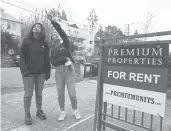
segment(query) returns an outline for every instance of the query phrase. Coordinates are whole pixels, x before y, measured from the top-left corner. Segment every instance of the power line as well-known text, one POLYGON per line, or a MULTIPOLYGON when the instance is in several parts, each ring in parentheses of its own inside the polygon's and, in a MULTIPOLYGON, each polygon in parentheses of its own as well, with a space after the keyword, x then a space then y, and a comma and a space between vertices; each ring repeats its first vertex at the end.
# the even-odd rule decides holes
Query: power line
MULTIPOLYGON (((35 12, 33 11, 31 11, 22 7, 12 4, 8 2, 6 2, 2 0, 0 0, 0 2, 2 2, 9 5, 13 6, 17 8, 19 8, 26 11, 31 12, 31 13, 40 15, 45 17, 47 17, 43 15, 35 12)), ((73 22, 77 24, 82 25, 86 27, 89 27, 87 26, 82 24, 69 20, 67 21, 73 22)), ((82 30, 90 31, 91 30, 85 29, 79 29, 82 30)), ((63 22, 59 21, 62 23, 65 23, 63 22)), ((58 16, 57 18, 59 18, 58 16)), ((93 33, 95 33, 94 31, 93 33)))
MULTIPOLYGON (((47 17, 43 15, 33 11, 30 11, 31 10, 25 9, 26 8, 21 7, 2 0, 0 0, 0 2, 6 3, 6 4, 8 4, 17 8, 20 8, 21 9, 35 14, 42 15, 44 17, 47 17)), ((83 25, 84 27, 88 27, 88 26, 86 26, 85 24, 80 24, 80 23, 71 20, 67 20, 71 22, 73 22, 80 25, 83 25)), ((130 32, 130 25, 132 25, 133 23, 132 24, 126 24, 128 26, 128 31, 124 33, 127 33, 129 35, 130 32)), ((16 1, 17 3, 20 3, 20 4, 26 5, 27 7, 28 5, 22 3, 18 1, 15 0, 13 0, 16 1)), ((81 30, 91 31, 87 29, 80 29, 81 30)), ((99 30, 94 28, 94 30, 98 31, 99 30)), ((31 6, 28 6, 34 8, 34 7, 31 6)), ((61 23, 65 23, 60 21, 61 23)), ((56 17, 59 18, 59 17, 56 17)), ((35 8, 36 9, 36 8, 35 8)), ((94 32, 93 32, 94 33, 94 32)))
POLYGON ((28 5, 25 4, 19 1, 15 0, 12 0, 18 3, 32 8, 37 9, 35 7, 28 5))
POLYGON ((15 5, 4 1, 2 0, 0 0, 2 2, 10 5, 21 9, 32 13, 39 14, 40 16, 40 14, 29 10, 15 5))
MULTIPOLYGON (((19 6, 12 4, 8 2, 6 2, 2 0, 0 0, 2 2, 10 5, 24 10, 27 11, 28 11, 32 13, 40 15, 40 14, 29 10, 19 6)), ((76 22, 72 20, 67 20, 69 21, 83 26, 88 27, 87 25, 76 22)), ((22 3, 18 1, 14 0, 14 1, 23 5, 28 6, 28 5, 22 3)), ((34 7, 30 6, 28 7, 31 7, 37 9, 34 7)), ((43 16, 43 15, 42 14, 42 16, 43 16)), ((58 18, 59 18, 59 17, 58 16, 58 18)))
MULTIPOLYGON (((20 4, 31 7, 32 8, 37 9, 35 7, 25 4, 16 0, 12 0, 20 4)), ((77 22, 70 20, 67 21, 73 22, 77 24, 82 25, 85 27, 89 28, 90 27, 84 24, 81 24, 77 22)), ((58 10, 59 11, 60 4, 59 3, 57 11, 58 10)), ((94 28, 92 29, 98 31, 98 29, 94 28)), ((82 30, 82 29, 81 28, 81 30, 82 30)), ((84 30, 84 29, 83 28, 83 30, 84 30)))

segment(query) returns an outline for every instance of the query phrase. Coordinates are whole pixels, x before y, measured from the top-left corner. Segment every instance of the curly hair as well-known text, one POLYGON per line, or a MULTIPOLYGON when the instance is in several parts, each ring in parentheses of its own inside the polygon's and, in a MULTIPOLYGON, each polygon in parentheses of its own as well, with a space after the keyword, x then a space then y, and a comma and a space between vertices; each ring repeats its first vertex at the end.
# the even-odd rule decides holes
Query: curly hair
POLYGON ((44 26, 40 23, 36 23, 32 25, 26 37, 24 38, 33 38, 34 37, 33 30, 34 26, 38 24, 38 26, 39 24, 41 28, 40 39, 40 40, 45 41, 46 39, 45 38, 46 34, 45 36, 45 30, 44 26))

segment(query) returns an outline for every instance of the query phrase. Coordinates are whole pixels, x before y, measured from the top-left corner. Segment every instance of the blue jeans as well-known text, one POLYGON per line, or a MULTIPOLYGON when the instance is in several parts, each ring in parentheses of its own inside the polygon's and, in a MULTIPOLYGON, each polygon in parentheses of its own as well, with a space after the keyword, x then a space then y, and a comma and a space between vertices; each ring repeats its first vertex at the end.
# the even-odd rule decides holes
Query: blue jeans
POLYGON ((65 85, 67 86, 70 99, 71 103, 73 109, 76 110, 77 108, 77 100, 75 86, 75 70, 73 67, 72 69, 63 65, 55 67, 56 71, 55 73, 56 83, 58 94, 58 100, 61 111, 64 111, 65 109, 65 85))
POLYGON ((23 77, 24 91, 25 91, 24 96, 24 105, 25 111, 26 113, 30 113, 31 101, 33 94, 34 86, 35 88, 35 95, 37 110, 41 110, 42 106, 42 93, 44 85, 45 79, 45 74, 32 74, 34 75, 30 75, 27 77, 23 77))

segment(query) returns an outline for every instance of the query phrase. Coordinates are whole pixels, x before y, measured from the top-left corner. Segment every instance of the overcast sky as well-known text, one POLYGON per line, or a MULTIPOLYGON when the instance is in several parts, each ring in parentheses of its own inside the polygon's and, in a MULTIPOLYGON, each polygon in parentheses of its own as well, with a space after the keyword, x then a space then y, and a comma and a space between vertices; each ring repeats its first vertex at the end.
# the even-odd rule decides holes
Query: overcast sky
MULTIPOLYGON (((171 30, 171 16, 170 18, 171 10, 171 0, 3 0, 10 3, 24 8, 33 11, 36 9, 34 8, 42 9, 46 8, 48 10, 52 8, 57 8, 60 3, 60 10, 64 9, 66 12, 68 19, 83 24, 87 25, 89 24, 87 18, 92 8, 93 9, 94 9, 99 18, 99 22, 98 23, 105 27, 108 25, 115 25, 123 30, 125 29, 124 26, 126 24, 133 24, 131 25, 130 26, 130 30, 132 34, 137 28, 138 32, 143 33, 143 30, 148 12, 149 12, 155 16, 152 19, 151 24, 149 30, 149 32, 153 32, 166 31, 171 30)), ((30 15, 30 12, 25 11, 4 3, 3 4, 0 0, 0 6, 5 9, 6 12, 16 17, 18 17, 21 15, 26 17, 30 15)))

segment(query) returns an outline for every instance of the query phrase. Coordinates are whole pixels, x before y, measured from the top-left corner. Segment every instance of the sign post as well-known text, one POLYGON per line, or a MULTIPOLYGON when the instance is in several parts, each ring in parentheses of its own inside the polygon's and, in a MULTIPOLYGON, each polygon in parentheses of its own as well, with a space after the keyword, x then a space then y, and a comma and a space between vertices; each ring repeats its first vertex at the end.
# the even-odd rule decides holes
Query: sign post
POLYGON ((156 116, 160 118, 159 130, 162 131, 163 119, 165 115, 165 111, 166 95, 168 83, 168 66, 169 44, 171 44, 171 40, 153 41, 147 41, 125 42, 119 40, 124 40, 140 38, 162 36, 171 35, 171 31, 166 31, 164 32, 158 32, 145 34, 141 34, 129 36, 121 36, 101 39, 103 42, 101 50, 102 54, 99 66, 98 81, 96 99, 94 124, 93 131, 100 131, 106 127, 116 130, 125 131, 132 131, 125 126, 125 124, 120 125, 119 123, 122 122, 126 123, 130 125, 152 131, 154 131, 153 126, 153 116, 156 116), (150 118, 149 127, 144 126, 145 113, 149 114, 150 118), (140 125, 136 123, 136 110, 140 113, 141 124, 140 125), (134 110, 132 115, 133 120, 132 122, 128 121, 128 110, 134 110), (118 115, 114 117, 114 109, 118 109, 118 115), (121 112, 121 108, 125 109, 125 113, 121 112), (124 115, 124 119, 120 118, 124 115), (109 106, 110 110, 107 109, 109 106), (118 120, 118 125, 116 120, 118 120), (114 108, 117 106, 118 108, 114 108))
POLYGON ((107 121, 107 117, 123 121, 120 117, 120 113, 121 107, 125 108, 125 123, 127 123, 152 131, 153 125, 153 115, 160 117, 160 131, 162 131, 162 124, 165 113, 166 94, 167 90, 168 82, 168 64, 169 44, 171 41, 161 41, 159 42, 155 41, 150 42, 143 42, 131 44, 119 45, 113 45, 111 44, 102 46, 102 55, 100 60, 98 78, 97 92, 96 97, 95 114, 93 131, 102 131, 102 126, 104 131, 106 126, 112 129, 125 131, 129 131, 131 130, 107 121), (144 119, 144 113, 150 114, 151 121, 150 122, 150 128, 145 127, 143 123, 144 119), (135 122, 135 117, 136 111, 140 111, 142 114, 141 121, 141 125, 137 125, 135 122), (128 122, 127 119, 128 109, 133 110, 133 123, 128 122), (113 117, 114 105, 119 106, 118 117, 119 118, 113 117), (107 108, 108 104, 112 106, 111 113, 107 113, 107 108), (111 116, 108 114, 112 114, 111 116))

